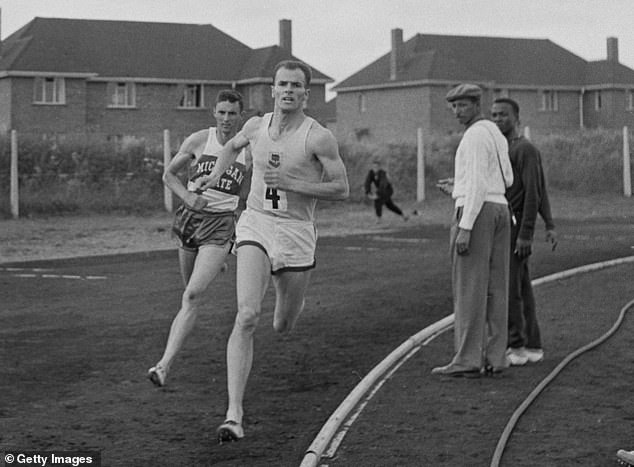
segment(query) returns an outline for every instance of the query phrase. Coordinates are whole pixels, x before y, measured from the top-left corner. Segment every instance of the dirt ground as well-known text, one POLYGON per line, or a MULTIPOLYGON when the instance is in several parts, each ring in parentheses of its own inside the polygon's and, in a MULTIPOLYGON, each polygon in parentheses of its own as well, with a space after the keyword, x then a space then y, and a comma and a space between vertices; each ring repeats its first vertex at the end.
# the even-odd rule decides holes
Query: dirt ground
MULTIPOLYGON (((15 220, 0 220, 0 263, 6 262, 77 257, 174 249, 175 244, 170 234, 172 216, 168 213, 155 213, 147 216, 105 215, 23 218, 15 220)), ((318 203, 317 223, 320 236, 343 236, 368 232, 382 232, 403 227, 401 220, 386 210, 382 224, 376 224, 371 204, 318 203)), ((634 201, 620 196, 610 195, 580 196, 564 192, 560 193, 551 193, 554 217, 559 220, 610 219, 620 221, 631 219, 634 215, 634 201)), ((426 200, 419 203, 396 201, 408 213, 419 212, 410 218, 408 226, 447 225, 451 216, 452 202, 446 197, 433 194, 426 200)))
MULTIPOLYGON (((104 466, 296 466, 324 422, 365 374, 408 337, 451 312, 446 223, 451 204, 438 198, 425 205, 407 224, 387 213, 384 225, 376 226, 369 205, 320 209, 318 263, 307 297, 307 307, 295 333, 281 340, 270 327, 270 311, 265 312, 256 337, 256 358, 247 393, 246 438, 239 443, 217 446, 212 432, 224 413, 226 393, 224 349, 235 311, 233 287, 234 262, 208 293, 214 309, 202 316, 176 363, 166 388, 154 389, 145 378, 145 370, 158 358, 182 291, 169 230, 170 216, 69 218, 1 221, 2 259, 0 266, 0 335, 1 448, 100 450, 104 466), (29 269, 33 277, 21 277, 7 266, 29 269), (80 276, 82 280, 56 280, 45 276, 80 276), (117 252, 138 254, 93 256, 117 252)), ((325 463, 334 466, 488 466, 497 439, 511 414, 532 388, 569 352, 607 330, 621 306, 634 297, 631 265, 544 286, 537 293, 548 355, 543 364, 512 370, 499 379, 445 380, 430 376, 430 368, 451 358, 451 333, 444 335, 410 359, 377 394, 349 432, 336 455, 325 463)), ((614 466, 614 451, 631 447, 634 416, 630 405, 633 362, 631 347, 632 319, 630 315, 613 339, 574 363, 522 419, 501 465, 542 466, 614 466)), ((555 253, 538 243, 533 260, 536 276, 602 260, 634 254, 634 202, 617 198, 576 199, 559 195, 553 202, 563 214, 555 214, 561 241, 555 253)), ((273 296, 265 297, 265 309, 271 309, 273 296)))

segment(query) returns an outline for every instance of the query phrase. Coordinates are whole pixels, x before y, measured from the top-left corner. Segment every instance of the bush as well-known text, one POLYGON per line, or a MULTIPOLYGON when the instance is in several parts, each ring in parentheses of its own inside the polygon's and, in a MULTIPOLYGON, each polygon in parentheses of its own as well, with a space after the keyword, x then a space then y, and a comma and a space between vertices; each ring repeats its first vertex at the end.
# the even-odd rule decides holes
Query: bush
POLYGON ((622 175, 623 171, 622 152, 622 133, 615 130, 597 129, 555 134, 539 135, 532 138, 542 154, 542 160, 549 185, 557 189, 582 193, 622 193, 622 175))
MULTIPOLYGON (((162 153, 160 148, 148 148, 143 141, 128 139, 115 150, 112 144, 59 143, 24 139, 19 146, 20 215, 107 212, 137 212, 158 211, 163 207, 162 153)), ((581 193, 622 193, 622 137, 620 131, 602 129, 532 135, 533 140, 541 152, 549 186, 556 189, 581 193)), ((352 202, 364 200, 364 180, 374 158, 379 157, 384 161, 395 188, 395 200, 415 199, 417 187, 417 167, 416 146, 406 144, 377 144, 360 142, 340 144, 340 150, 349 175, 352 202)), ((437 179, 452 176, 454 155, 460 140, 460 134, 435 134, 424 135, 425 149, 427 195, 435 195, 437 191, 434 186, 437 179)), ((9 217, 10 140, 6 137, 0 140, 0 216, 9 217)))
MULTIPOLYGON (((548 185, 555 189, 580 193, 622 193, 622 134, 619 130, 595 129, 560 133, 535 135, 531 138, 540 151, 548 185)), ((394 183, 396 192, 395 198, 414 199, 416 195, 417 183, 417 163, 416 146, 410 145, 355 143, 341 144, 341 150, 348 172, 351 188, 351 198, 355 201, 362 199, 363 182, 375 156, 381 157, 388 167, 388 174, 394 183)), ((425 167, 427 194, 435 193, 435 184, 438 179, 453 176, 454 157, 461 135, 435 133, 425 136, 425 167)))
MULTIPOLYGON (((156 150, 148 150, 143 143, 129 143, 116 151, 111 144, 62 144, 43 141, 25 140, 19 142, 20 215, 107 212, 140 212, 160 209, 163 204, 162 177, 163 166, 162 155, 156 150)), ((1 140, 0 168, 2 175, 0 182, 7 188, 2 197, 1 211, 5 217, 9 215, 9 200, 10 142, 1 140)))

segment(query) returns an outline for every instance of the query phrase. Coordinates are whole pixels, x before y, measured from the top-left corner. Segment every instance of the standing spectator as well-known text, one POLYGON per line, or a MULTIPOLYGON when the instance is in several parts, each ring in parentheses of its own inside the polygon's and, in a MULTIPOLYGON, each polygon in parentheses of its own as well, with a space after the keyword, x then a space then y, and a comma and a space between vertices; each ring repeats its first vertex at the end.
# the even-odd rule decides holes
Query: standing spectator
POLYGON ((201 177, 210 173, 222 146, 237 133, 242 121, 243 102, 240 94, 232 90, 219 91, 213 110, 216 126, 193 133, 185 140, 166 168, 163 178, 165 185, 184 201, 175 213, 173 231, 179 242, 179 260, 181 275, 185 286, 180 309, 172 323, 162 358, 148 370, 148 377, 156 386, 164 386, 173 361, 193 327, 199 313, 204 306, 203 294, 218 273, 226 267, 225 260, 231 246, 235 230, 235 219, 242 185, 247 183, 248 153, 244 151, 233 165, 231 171, 223 175, 222 183, 204 190, 197 188, 201 177), (188 165, 192 171, 186 187, 181 181, 178 173, 188 165))
POLYGON ((505 354, 507 342, 508 283, 510 228, 510 217, 505 192, 514 180, 508 153, 507 141, 494 123, 483 118, 480 101, 483 90, 472 84, 462 84, 450 90, 446 96, 456 118, 466 129, 456 152, 452 196, 455 201, 455 210, 450 237, 450 249, 452 261, 452 280, 455 321, 454 326, 454 344, 455 354, 450 364, 432 369, 433 374, 452 376, 478 377, 483 372, 488 374, 501 372, 508 365, 505 354))
POLYGON ((546 239, 556 246, 556 236, 549 203, 540 153, 532 143, 519 134, 519 104, 510 98, 499 98, 494 101, 491 112, 493 120, 507 139, 509 146, 509 155, 514 175, 514 181, 506 194, 517 222, 511 229, 509 293, 508 340, 507 356, 511 365, 523 365, 529 362, 540 362, 544 356, 539 326, 536 313, 529 269, 529 258, 531 251, 537 215, 541 211, 546 227, 546 239))
POLYGON ((374 206, 378 224, 382 218, 382 209, 384 204, 390 210, 403 218, 404 222, 410 218, 395 204, 391 198, 394 192, 393 187, 389 179, 386 171, 382 166, 380 159, 373 160, 373 167, 369 170, 364 185, 366 196, 374 201, 374 206), (372 184, 375 188, 375 192, 372 194, 372 184))
POLYGON ((303 110, 309 95, 311 71, 306 64, 296 61, 283 61, 276 66, 273 75, 272 95, 274 100, 274 112, 249 119, 241 131, 225 145, 219 156, 217 165, 202 186, 213 186, 243 148, 251 145, 253 164, 253 175, 246 208, 239 220, 236 233, 237 267, 237 293, 238 309, 234 326, 227 345, 227 375, 228 405, 225 420, 217 429, 219 442, 239 440, 244 437, 243 420, 243 399, 253 360, 254 333, 262 312, 262 301, 271 279, 275 288, 276 302, 273 314, 273 328, 280 333, 290 332, 304 307, 304 297, 315 262, 315 253, 317 234, 314 222, 314 213, 317 200, 345 200, 349 195, 349 185, 344 164, 340 156, 336 140, 330 131, 305 114, 303 110))

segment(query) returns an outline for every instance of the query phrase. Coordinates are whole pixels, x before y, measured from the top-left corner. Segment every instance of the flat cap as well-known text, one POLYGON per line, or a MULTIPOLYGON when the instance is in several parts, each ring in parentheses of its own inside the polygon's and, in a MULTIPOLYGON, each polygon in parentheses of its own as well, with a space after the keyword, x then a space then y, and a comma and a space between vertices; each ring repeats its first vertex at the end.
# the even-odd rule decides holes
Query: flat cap
POLYGON ((476 99, 480 99, 482 95, 482 90, 479 86, 472 84, 467 83, 463 83, 451 89, 446 95, 446 99, 449 103, 459 99, 466 98, 476 99))

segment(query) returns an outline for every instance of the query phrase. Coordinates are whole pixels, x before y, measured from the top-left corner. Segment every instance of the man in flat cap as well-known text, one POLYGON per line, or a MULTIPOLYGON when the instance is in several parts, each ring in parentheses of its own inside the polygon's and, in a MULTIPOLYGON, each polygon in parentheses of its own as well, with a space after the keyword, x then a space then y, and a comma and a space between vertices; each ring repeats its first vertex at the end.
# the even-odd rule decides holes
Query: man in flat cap
POLYGON ((451 376, 478 377, 482 374, 498 373, 508 366, 506 357, 507 333, 510 227, 511 218, 504 192, 513 183, 513 173, 509 158, 507 141, 496 125, 482 116, 480 100, 483 90, 475 84, 462 84, 450 90, 446 97, 457 120, 466 128, 455 155, 454 179, 439 185, 442 191, 450 193, 455 201, 455 208, 450 235, 454 312, 455 316, 454 333, 455 354, 450 364, 432 369, 433 374, 451 376))

